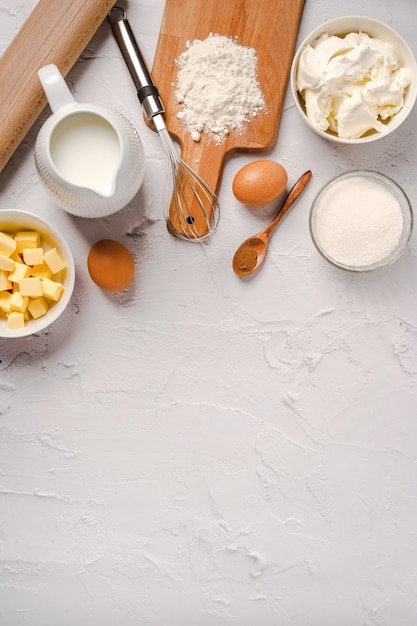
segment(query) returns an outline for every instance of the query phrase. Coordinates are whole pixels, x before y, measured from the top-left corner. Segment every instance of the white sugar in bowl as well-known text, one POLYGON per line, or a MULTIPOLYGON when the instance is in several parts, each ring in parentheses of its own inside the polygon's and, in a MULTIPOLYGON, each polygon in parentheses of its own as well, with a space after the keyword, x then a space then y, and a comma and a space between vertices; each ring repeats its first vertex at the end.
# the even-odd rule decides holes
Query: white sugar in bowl
POLYGON ((323 186, 314 199, 310 212, 309 224, 312 240, 319 253, 329 262, 342 269, 358 272, 374 270, 390 265, 399 258, 406 248, 412 232, 413 224, 413 212, 409 201, 403 190, 392 180, 386 176, 376 172, 363 170, 348 171, 335 177, 323 186))

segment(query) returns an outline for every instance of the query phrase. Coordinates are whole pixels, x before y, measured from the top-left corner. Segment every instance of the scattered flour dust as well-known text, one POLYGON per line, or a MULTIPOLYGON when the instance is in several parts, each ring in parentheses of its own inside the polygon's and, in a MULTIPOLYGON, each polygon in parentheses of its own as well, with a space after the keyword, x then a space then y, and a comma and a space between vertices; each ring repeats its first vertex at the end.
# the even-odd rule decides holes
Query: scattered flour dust
POLYGON ((243 131, 246 124, 265 109, 265 100, 257 79, 257 58, 255 49, 239 45, 236 38, 211 33, 205 40, 196 39, 192 42, 187 42, 187 49, 174 61, 179 68, 177 78, 175 96, 181 107, 177 117, 186 127, 194 141, 199 141, 202 133, 206 133, 219 145, 224 142, 230 131, 243 131))

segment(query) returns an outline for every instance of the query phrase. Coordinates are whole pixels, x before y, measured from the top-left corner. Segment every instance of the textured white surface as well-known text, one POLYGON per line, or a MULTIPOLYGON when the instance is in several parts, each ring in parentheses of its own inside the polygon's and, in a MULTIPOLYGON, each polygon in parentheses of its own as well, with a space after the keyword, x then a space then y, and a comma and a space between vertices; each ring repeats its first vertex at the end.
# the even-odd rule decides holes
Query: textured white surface
MULTIPOLYGON (((1 626, 143 626, 414 626, 417 622, 417 250, 415 233, 404 256, 389 269, 361 276, 332 268, 316 253, 308 233, 308 209, 317 190, 331 177, 349 168, 371 168, 395 178, 416 205, 417 109, 397 132, 385 140, 360 147, 334 145, 313 134, 299 118, 288 91, 276 147, 267 155, 285 164, 291 184, 307 168, 314 172, 309 187, 275 233, 263 269, 253 280, 242 282, 231 271, 231 259, 239 243, 269 221, 270 211, 249 211, 232 197, 231 182, 239 167, 257 157, 240 154, 226 164, 220 194, 222 223, 210 246, 198 246, 169 236, 164 225, 161 190, 165 161, 158 138, 145 127, 132 83, 107 25, 102 26, 67 79, 77 98, 117 107, 139 128, 147 156, 146 179, 136 199, 122 212, 102 220, 84 221, 56 209, 39 184, 32 159, 36 134, 49 113, 46 109, 0 176, 0 207, 36 211, 65 232, 76 259, 76 291, 66 314, 42 335, 13 341, 0 340, 0 620, 1 626), (133 286, 123 294, 105 295, 90 281, 85 260, 92 242, 104 237, 119 239, 132 251, 138 268, 133 286)), ((298 41, 323 20, 348 13, 375 16, 398 30, 416 52, 414 0, 350 0, 306 0, 298 41)), ((138 0, 129 4, 128 16, 148 63, 152 62, 163 11, 163 0, 138 0)), ((3 52, 35 3, 3 0, 0 5, 0 45, 3 52)))

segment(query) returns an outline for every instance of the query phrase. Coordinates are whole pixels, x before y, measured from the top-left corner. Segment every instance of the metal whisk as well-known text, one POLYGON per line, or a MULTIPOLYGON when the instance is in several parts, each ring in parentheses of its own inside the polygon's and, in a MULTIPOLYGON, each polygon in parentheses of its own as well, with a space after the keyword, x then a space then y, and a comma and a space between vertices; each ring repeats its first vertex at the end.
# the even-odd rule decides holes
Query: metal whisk
POLYGON ((212 235, 218 227, 220 212, 216 194, 200 175, 181 159, 180 155, 167 129, 163 115, 165 110, 157 89, 153 82, 148 69, 127 19, 125 9, 116 6, 108 13, 108 18, 111 28, 138 92, 138 97, 147 119, 152 121, 160 137, 169 161, 169 197, 167 201, 166 214, 167 227, 170 233, 187 240, 208 243, 212 235))

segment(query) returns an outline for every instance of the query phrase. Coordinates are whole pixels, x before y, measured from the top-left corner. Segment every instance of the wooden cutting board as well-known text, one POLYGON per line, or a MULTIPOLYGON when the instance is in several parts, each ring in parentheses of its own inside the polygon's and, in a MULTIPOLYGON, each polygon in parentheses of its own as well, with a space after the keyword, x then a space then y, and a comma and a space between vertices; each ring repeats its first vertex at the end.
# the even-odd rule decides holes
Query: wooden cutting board
POLYGON ((166 0, 165 8, 152 71, 152 78, 159 91, 166 110, 165 118, 168 129, 181 145, 181 157, 205 179, 216 192, 219 188, 223 166, 227 156, 238 150, 258 152, 271 148, 275 143, 282 111, 304 0, 166 0), (258 61, 258 80, 266 102, 266 111, 248 124, 243 134, 232 131, 223 144, 217 145, 203 133, 200 143, 193 141, 185 126, 178 121, 177 116, 180 107, 176 101, 174 86, 179 68, 174 62, 186 48, 187 41, 206 38, 211 33, 238 38, 237 44, 255 48, 258 61))

